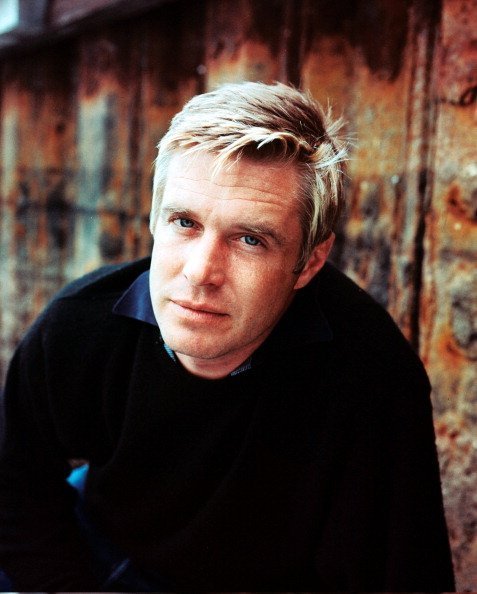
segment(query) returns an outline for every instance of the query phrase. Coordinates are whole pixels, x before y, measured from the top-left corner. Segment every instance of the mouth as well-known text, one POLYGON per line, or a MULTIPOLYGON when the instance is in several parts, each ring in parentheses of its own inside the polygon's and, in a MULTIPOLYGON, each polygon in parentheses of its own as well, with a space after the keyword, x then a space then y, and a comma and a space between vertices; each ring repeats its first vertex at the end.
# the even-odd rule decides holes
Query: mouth
POLYGON ((211 305, 207 304, 195 303, 187 301, 177 300, 171 300, 172 303, 185 313, 189 313, 190 315, 220 317, 224 317, 228 315, 215 307, 211 305))

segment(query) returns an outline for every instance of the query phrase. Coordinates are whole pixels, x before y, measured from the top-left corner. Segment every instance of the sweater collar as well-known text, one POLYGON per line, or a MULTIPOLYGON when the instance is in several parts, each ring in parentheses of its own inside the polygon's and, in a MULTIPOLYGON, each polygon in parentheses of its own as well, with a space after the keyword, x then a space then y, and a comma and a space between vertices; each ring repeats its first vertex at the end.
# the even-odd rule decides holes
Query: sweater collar
MULTIPOLYGON (((292 303, 267 340, 267 342, 273 343, 273 348, 292 348, 311 343, 331 341, 333 337, 332 331, 316 297, 315 281, 312 281, 308 286, 299 291, 292 303)), ((128 288, 114 305, 113 313, 140 321, 158 327, 153 311, 149 288, 149 269, 140 275, 128 288)))

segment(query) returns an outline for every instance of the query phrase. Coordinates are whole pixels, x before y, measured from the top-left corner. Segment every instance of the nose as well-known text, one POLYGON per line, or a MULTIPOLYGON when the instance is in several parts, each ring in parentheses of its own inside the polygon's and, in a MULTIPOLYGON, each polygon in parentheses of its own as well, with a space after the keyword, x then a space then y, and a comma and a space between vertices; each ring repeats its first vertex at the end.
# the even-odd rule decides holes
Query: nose
POLYGON ((215 286, 219 286, 223 283, 225 276, 225 246, 223 246, 218 238, 211 237, 204 233, 202 236, 192 243, 188 252, 183 270, 183 274, 192 285, 197 286, 211 285, 215 286))

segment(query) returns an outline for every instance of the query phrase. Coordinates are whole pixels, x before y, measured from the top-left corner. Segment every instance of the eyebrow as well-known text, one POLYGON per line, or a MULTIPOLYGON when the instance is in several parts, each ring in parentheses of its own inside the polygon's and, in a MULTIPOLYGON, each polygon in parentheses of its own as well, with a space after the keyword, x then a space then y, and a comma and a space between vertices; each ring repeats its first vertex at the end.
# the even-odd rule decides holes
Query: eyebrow
POLYGON ((171 205, 165 207, 161 206, 160 211, 160 216, 163 218, 167 217, 171 215, 180 215, 186 218, 192 218, 190 219, 196 218, 197 215, 190 209, 179 206, 171 205))
MULTIPOLYGON (((236 226, 237 229, 244 233, 268 237, 279 246, 283 246, 286 242, 286 238, 269 225, 259 222, 239 222, 236 226)), ((172 215, 180 216, 184 218, 189 218, 193 220, 197 219, 198 215, 197 213, 190 209, 172 204, 161 208, 160 216, 164 219, 172 215)))
POLYGON ((250 224, 242 223, 236 227, 246 234, 265 236, 271 239, 279 246, 283 246, 286 241, 285 237, 280 234, 273 228, 265 224, 257 223, 250 224))

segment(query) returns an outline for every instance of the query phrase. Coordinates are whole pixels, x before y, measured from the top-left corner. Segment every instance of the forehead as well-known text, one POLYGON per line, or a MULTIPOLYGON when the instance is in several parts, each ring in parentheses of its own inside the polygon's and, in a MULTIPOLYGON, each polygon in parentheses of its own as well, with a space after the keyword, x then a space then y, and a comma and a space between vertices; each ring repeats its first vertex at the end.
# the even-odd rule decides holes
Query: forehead
POLYGON ((164 201, 172 197, 195 198, 199 203, 201 199, 212 198, 222 200, 239 201, 265 205, 272 207, 279 207, 288 211, 295 211, 297 207, 299 183, 298 172, 295 166, 290 164, 263 162, 253 161, 247 158, 225 163, 217 169, 215 156, 209 153, 199 153, 192 155, 185 155, 180 153, 173 156, 169 165, 164 194, 164 201))

